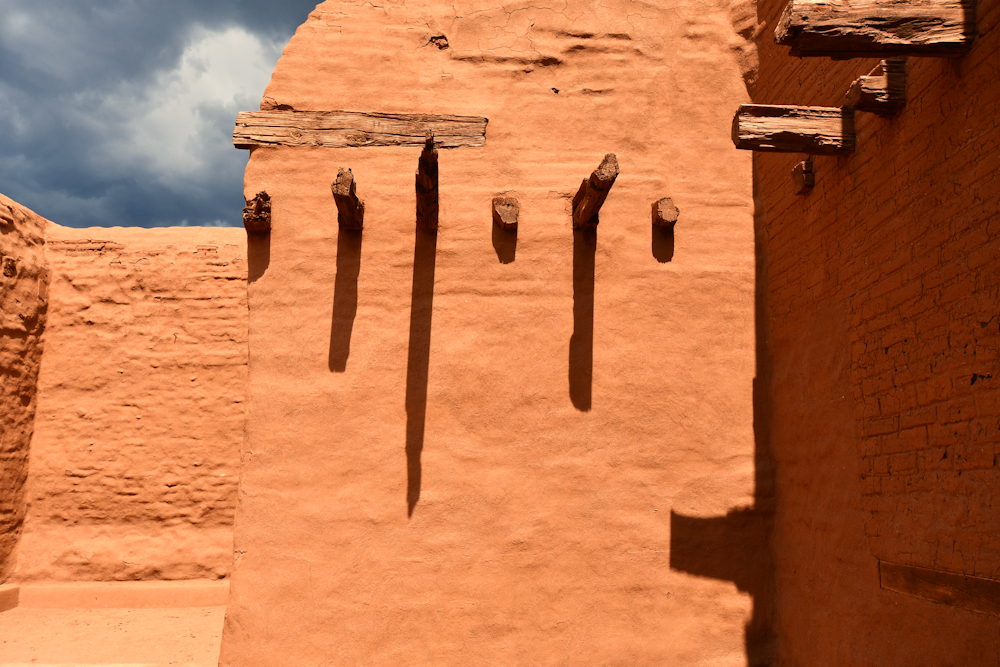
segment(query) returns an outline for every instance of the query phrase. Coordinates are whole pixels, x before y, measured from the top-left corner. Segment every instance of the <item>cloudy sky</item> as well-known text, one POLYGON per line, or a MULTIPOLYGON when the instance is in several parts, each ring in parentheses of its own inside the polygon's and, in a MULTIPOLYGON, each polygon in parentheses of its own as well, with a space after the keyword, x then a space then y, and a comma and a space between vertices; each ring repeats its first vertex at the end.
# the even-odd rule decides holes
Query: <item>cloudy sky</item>
POLYGON ((320 0, 0 0, 0 192, 55 222, 72 227, 97 226, 241 225, 242 177, 248 153, 233 149, 230 138, 237 111, 256 109, 283 46, 320 0))

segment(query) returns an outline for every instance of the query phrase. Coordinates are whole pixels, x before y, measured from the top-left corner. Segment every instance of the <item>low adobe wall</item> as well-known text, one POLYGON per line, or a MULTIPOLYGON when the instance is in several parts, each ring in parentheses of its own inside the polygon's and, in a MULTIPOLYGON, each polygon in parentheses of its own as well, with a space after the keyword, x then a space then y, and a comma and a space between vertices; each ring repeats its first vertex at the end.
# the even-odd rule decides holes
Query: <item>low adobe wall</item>
POLYGON ((49 223, 44 227, 45 251, 51 270, 49 311, 40 368, 26 490, 28 508, 12 581, 103 581, 114 580, 219 578, 227 575, 231 566, 232 526, 243 423, 246 357, 246 247, 243 229, 180 228, 162 229, 70 229, 49 223))

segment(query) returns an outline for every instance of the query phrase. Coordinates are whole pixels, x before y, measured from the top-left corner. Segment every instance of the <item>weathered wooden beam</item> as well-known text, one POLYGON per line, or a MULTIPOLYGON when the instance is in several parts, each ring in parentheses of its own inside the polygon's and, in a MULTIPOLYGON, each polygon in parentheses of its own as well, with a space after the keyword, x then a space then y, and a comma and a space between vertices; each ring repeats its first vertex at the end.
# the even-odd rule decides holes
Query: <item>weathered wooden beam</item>
POLYGON ((519 216, 519 203, 516 198, 508 196, 502 196, 492 198, 492 216, 494 224, 502 229, 511 230, 515 230, 518 228, 519 216))
POLYGON ((615 154, 609 153, 604 158, 599 166, 588 178, 584 179, 572 202, 573 220, 573 227, 579 229, 595 229, 599 221, 598 213, 619 173, 618 163, 615 154))
POLYGON ((243 220, 247 233, 266 233, 271 231, 271 203, 269 195, 265 191, 261 191, 251 200, 246 200, 246 205, 243 211, 243 220))
POLYGON ((768 105, 746 104, 740 106, 733 120, 732 138, 736 148, 747 150, 832 155, 852 152, 855 147, 854 110, 827 107, 768 105))
POLYGON ((792 168, 792 179, 795 194, 807 194, 811 191, 815 184, 815 177, 812 158, 810 157, 805 160, 798 163, 792 168))
POLYGON ((359 199, 356 193, 356 186, 351 169, 345 170, 339 167, 337 177, 331 185, 332 192, 338 211, 338 228, 359 230, 363 229, 363 222, 365 207, 364 202, 359 199))
POLYGON ((880 560, 879 564, 881 588, 910 596, 986 614, 1000 616, 1000 581, 996 580, 907 565, 895 564, 880 560))
POLYGON ((870 74, 859 78, 853 82, 846 96, 845 105, 857 111, 865 111, 884 116, 891 116, 903 109, 906 102, 906 75, 904 58, 892 58, 887 60, 882 60, 870 74))
POLYGON ((679 217, 679 210, 674 204, 671 198, 662 198, 652 203, 652 224, 655 226, 664 230, 672 230, 674 227, 679 217))
POLYGON ((415 180, 416 194, 416 220, 418 228, 427 231, 436 231, 438 227, 438 210, 439 206, 438 179, 438 152, 435 146, 436 138, 429 129, 425 135, 424 147, 419 158, 415 180))
POLYGON ((958 56, 967 51, 975 35, 975 0, 819 0, 792 0, 785 8, 774 33, 776 43, 790 47, 792 56, 827 56, 837 58, 856 58, 888 55, 909 56, 958 56))
POLYGON ((233 143, 236 148, 245 149, 261 146, 328 147, 403 146, 422 146, 427 131, 433 132, 437 146, 444 148, 484 146, 487 121, 486 117, 445 115, 368 113, 344 111, 300 111, 274 110, 270 111, 246 111, 238 113, 233 135, 233 143))

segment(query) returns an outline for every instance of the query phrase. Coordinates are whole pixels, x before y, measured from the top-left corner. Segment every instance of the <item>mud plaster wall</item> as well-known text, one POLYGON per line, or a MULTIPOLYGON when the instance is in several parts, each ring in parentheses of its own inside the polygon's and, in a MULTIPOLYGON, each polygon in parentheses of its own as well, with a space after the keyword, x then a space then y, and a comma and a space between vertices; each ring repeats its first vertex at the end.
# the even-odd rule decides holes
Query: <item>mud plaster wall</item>
POLYGON ((728 134, 732 110, 747 98, 726 5, 564 2, 548 7, 426 3, 327 2, 320 5, 287 46, 266 92, 263 107, 469 114, 489 117, 486 147, 440 151, 441 228, 436 236, 415 233, 414 175, 419 148, 260 148, 253 151, 244 182, 247 197, 265 189, 272 198, 273 231, 249 240, 250 394, 235 543, 237 553, 222 654, 222 664, 538 664, 744 665, 747 661, 745 626, 754 617, 756 581, 745 573, 761 552, 704 540, 700 526, 754 505, 753 372, 753 253, 750 156, 733 150, 728 134), (607 152, 616 152, 622 171, 600 215, 596 244, 571 231, 570 197, 607 152), (340 167, 351 167, 366 208, 364 234, 338 233, 330 184, 340 167), (493 235, 489 200, 503 191, 521 200, 516 246, 493 235), (662 196, 671 196, 682 211, 670 252, 651 230, 650 204, 662 196), (429 41, 445 35, 447 50, 429 41))
POLYGON ((2 266, 0 273, 0 583, 7 579, 13 566, 13 559, 21 533, 25 510, 24 487, 28 469, 28 454, 37 402, 36 386, 42 351, 41 335, 45 326, 49 275, 44 250, 43 228, 47 221, 0 194, 0 259, 2 266))
MULTIPOLYGON (((763 335, 761 363, 770 379, 770 441, 776 463, 778 499, 774 539, 778 647, 782 664, 891 665, 934 664, 993 665, 998 663, 998 619, 879 589, 879 561, 1000 579, 1000 505, 997 501, 1000 442, 1000 322, 996 306, 1000 293, 1000 86, 1000 2, 978 2, 978 35, 972 51, 959 60, 909 59, 907 108, 893 120, 859 113, 857 151, 847 158, 815 158, 816 188, 807 196, 794 196, 789 172, 801 156, 760 154, 754 158, 763 335)), ((770 29, 759 41, 761 65, 754 97, 760 103, 839 105, 852 80, 869 71, 877 61, 797 60, 770 42, 770 29)), ((760 6, 760 20, 774 26, 783 3, 771 0, 760 6)))
POLYGON ((246 380, 246 238, 243 229, 180 228, 166 229, 70 229, 49 223, 45 230, 47 255, 52 269, 49 317, 44 339, 27 488, 28 508, 14 580, 100 580, 212 578, 226 576, 231 566, 232 528, 246 380))

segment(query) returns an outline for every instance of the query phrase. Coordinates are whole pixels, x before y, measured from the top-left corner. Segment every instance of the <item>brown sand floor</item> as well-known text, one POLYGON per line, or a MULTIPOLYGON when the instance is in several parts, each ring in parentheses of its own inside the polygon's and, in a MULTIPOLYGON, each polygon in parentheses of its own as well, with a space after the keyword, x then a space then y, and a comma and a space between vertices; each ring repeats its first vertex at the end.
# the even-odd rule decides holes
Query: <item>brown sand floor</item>
POLYGON ((90 665, 130 667, 177 666, 215 667, 218 663, 225 607, 157 609, 40 609, 19 607, 0 614, 0 667, 70 665, 77 666, 90 665))

